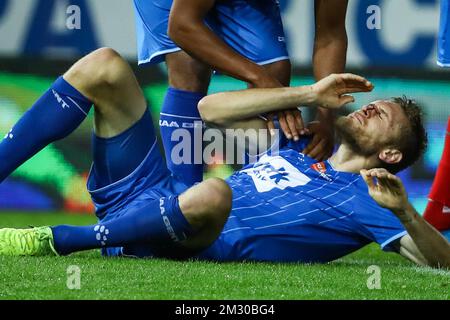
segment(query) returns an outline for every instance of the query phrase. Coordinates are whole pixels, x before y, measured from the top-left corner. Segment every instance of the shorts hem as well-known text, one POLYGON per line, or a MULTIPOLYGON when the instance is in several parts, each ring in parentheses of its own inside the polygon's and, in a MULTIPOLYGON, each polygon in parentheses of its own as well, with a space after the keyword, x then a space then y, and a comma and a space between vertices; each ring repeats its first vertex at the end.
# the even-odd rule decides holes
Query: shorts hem
POLYGON ((173 48, 164 50, 162 50, 158 51, 152 54, 149 58, 145 59, 139 59, 138 61, 138 65, 142 65, 155 63, 159 63, 160 62, 155 62, 154 59, 163 55, 170 54, 168 53, 173 53, 179 51, 183 50, 182 49, 178 47, 173 48))
POLYGON ((403 231, 393 236, 384 242, 380 245, 383 250, 391 244, 391 243, 404 236, 407 234, 407 231, 403 231))
POLYGON ((288 56, 280 56, 272 59, 266 60, 265 60, 261 62, 257 62, 258 65, 265 65, 277 62, 284 60, 288 60, 291 58, 288 56))
POLYGON ((450 62, 446 62, 440 61, 438 59, 437 64, 437 65, 441 67, 445 67, 450 68, 450 62))

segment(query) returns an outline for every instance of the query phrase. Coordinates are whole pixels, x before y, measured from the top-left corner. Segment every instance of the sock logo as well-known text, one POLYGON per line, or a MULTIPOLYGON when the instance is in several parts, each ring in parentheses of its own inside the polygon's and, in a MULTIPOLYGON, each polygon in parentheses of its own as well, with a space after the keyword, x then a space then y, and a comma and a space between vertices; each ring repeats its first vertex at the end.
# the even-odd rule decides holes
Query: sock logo
POLYGON ((170 221, 166 214, 166 210, 164 206, 165 200, 165 198, 161 198, 160 201, 160 210, 163 221, 169 235, 171 239, 175 242, 179 242, 179 239, 176 234, 172 226, 171 225, 170 221))
POLYGON ((94 228, 95 233, 96 231, 96 239, 101 242, 102 247, 103 246, 106 246, 107 236, 109 233, 109 229, 102 225, 96 225, 94 228))
POLYGON ((202 121, 186 122, 182 122, 180 123, 176 121, 160 120, 159 119, 159 123, 160 127, 177 128, 191 129, 196 128, 206 128, 206 126, 202 121))
POLYGON ((8 139, 6 138, 13 139, 14 137, 14 136, 12 132, 12 128, 5 136, 4 139, 8 139))
POLYGON ((60 96, 56 91, 52 89, 52 92, 57 101, 61 106, 63 109, 68 108, 70 108, 70 104, 69 106, 60 96))
POLYGON ((159 123, 160 127, 167 127, 174 128, 178 128, 180 127, 178 123, 175 121, 170 121, 170 122, 166 120, 160 120, 159 123))

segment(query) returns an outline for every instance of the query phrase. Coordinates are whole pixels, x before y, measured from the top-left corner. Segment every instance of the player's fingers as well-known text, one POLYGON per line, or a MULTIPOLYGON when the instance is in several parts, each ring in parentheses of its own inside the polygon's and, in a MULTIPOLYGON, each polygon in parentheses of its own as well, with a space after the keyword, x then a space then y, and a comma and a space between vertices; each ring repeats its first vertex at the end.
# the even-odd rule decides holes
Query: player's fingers
POLYGON ((374 168, 369 170, 368 169, 368 174, 372 175, 374 177, 378 176, 382 177, 380 176, 389 172, 386 169, 382 168, 374 168))
POLYGON ((322 141, 318 143, 307 155, 312 158, 317 160, 318 161, 322 161, 321 155, 324 154, 324 150, 323 141, 322 141))
POLYGON ((326 141, 324 144, 324 148, 322 153, 318 155, 319 160, 322 161, 323 161, 331 157, 333 149, 333 145, 326 141))
POLYGON ((275 125, 273 121, 273 119, 269 119, 268 121, 267 119, 267 127, 269 131, 271 136, 274 136, 275 134, 275 125))
POLYGON ((307 155, 317 160, 317 161, 321 161, 325 153, 325 142, 322 138, 316 145, 307 155))
POLYGON ((366 184, 368 185, 369 189, 371 189, 375 188, 375 184, 374 183, 373 178, 368 170, 361 170, 360 173, 366 184))
POLYGON ((292 110, 291 112, 290 110, 285 112, 286 121, 295 142, 299 140, 300 132, 296 123, 296 120, 294 116, 292 110))
POLYGON ((301 112, 299 109, 298 112, 294 112, 295 121, 297 128, 299 131, 301 135, 308 134, 309 132, 308 128, 305 127, 301 112))
POLYGON ((356 87, 352 86, 350 87, 345 87, 337 90, 337 91, 339 95, 351 93, 365 92, 369 92, 370 90, 370 89, 364 86, 365 87, 356 87))
POLYGON ((316 134, 308 145, 303 152, 303 153, 312 158, 316 159, 316 156, 320 153, 322 149, 322 144, 321 146, 322 139, 317 135, 316 134))
POLYGON ((354 85, 360 85, 369 88, 373 87, 373 85, 370 81, 363 77, 355 74, 350 73, 346 73, 341 75, 343 80, 347 83, 354 85))
POLYGON ((321 139, 319 135, 314 135, 312 140, 311 141, 307 146, 302 152, 304 154, 309 155, 312 150, 316 147, 316 145, 320 143, 321 139))
POLYGON ((386 171, 386 172, 382 179, 383 179, 383 184, 390 188, 393 188, 398 189, 402 187, 402 183, 400 179, 396 176, 386 171))
POLYGON ((354 97, 350 95, 344 95, 340 97, 339 101, 341 106, 345 105, 346 104, 351 103, 355 101, 354 97))
POLYGON ((284 115, 285 114, 281 112, 279 113, 278 114, 278 118, 281 129, 285 135, 287 139, 292 139, 292 134, 290 130, 289 126, 286 121, 286 119, 284 115))

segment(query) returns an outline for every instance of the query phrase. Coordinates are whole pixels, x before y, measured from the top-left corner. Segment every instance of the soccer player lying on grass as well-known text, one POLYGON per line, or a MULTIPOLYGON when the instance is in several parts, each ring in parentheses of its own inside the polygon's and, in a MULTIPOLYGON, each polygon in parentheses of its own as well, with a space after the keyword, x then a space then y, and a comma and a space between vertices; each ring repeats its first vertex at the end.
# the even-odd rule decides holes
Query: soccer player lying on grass
MULTIPOLYGON (((128 64, 111 49, 100 49, 81 59, 52 86, 19 121, 0 145, 0 180, 48 143, 67 135, 80 124, 93 103, 95 107, 95 134, 93 138, 93 166, 87 185, 95 205, 99 223, 91 226, 64 226, 0 230, 0 255, 64 255, 83 250, 101 248, 104 255, 121 256, 212 259, 222 261, 328 262, 350 253, 371 242, 378 242, 383 249, 396 251, 418 264, 440 267, 450 267, 450 246, 446 239, 418 215, 409 203, 400 181, 380 166, 396 172, 411 164, 423 151, 426 139, 417 107, 412 103, 401 99, 377 101, 337 121, 337 127, 343 143, 328 162, 318 163, 301 153, 303 141, 286 143, 282 141, 277 156, 269 152, 257 162, 233 174, 228 180, 210 179, 191 187, 179 182, 168 170, 158 149, 152 121, 140 88, 128 64)), ((200 102, 199 109, 205 121, 222 128, 266 128, 266 122, 256 117, 262 113, 290 109, 297 106, 337 108, 354 100, 348 93, 373 90, 370 82, 356 75, 344 74, 330 76, 310 86, 272 89, 253 89, 208 96, 200 102)))

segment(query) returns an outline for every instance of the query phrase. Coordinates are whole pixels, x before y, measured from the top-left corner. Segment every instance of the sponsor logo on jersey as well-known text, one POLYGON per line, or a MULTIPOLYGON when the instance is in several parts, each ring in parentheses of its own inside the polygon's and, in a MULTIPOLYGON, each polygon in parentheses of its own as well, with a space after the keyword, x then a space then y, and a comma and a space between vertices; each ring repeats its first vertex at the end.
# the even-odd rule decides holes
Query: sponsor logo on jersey
POLYGON ((265 155, 252 167, 241 171, 241 172, 249 175, 252 179, 258 192, 266 192, 275 188, 284 189, 288 187, 295 187, 307 184, 311 179, 300 171, 285 159, 279 156, 271 156, 265 155))
POLYGON ((321 163, 315 163, 311 165, 311 168, 317 172, 318 172, 320 176, 326 180, 331 182, 332 180, 332 178, 328 175, 326 174, 327 170, 326 165, 324 162, 319 162, 321 163))

